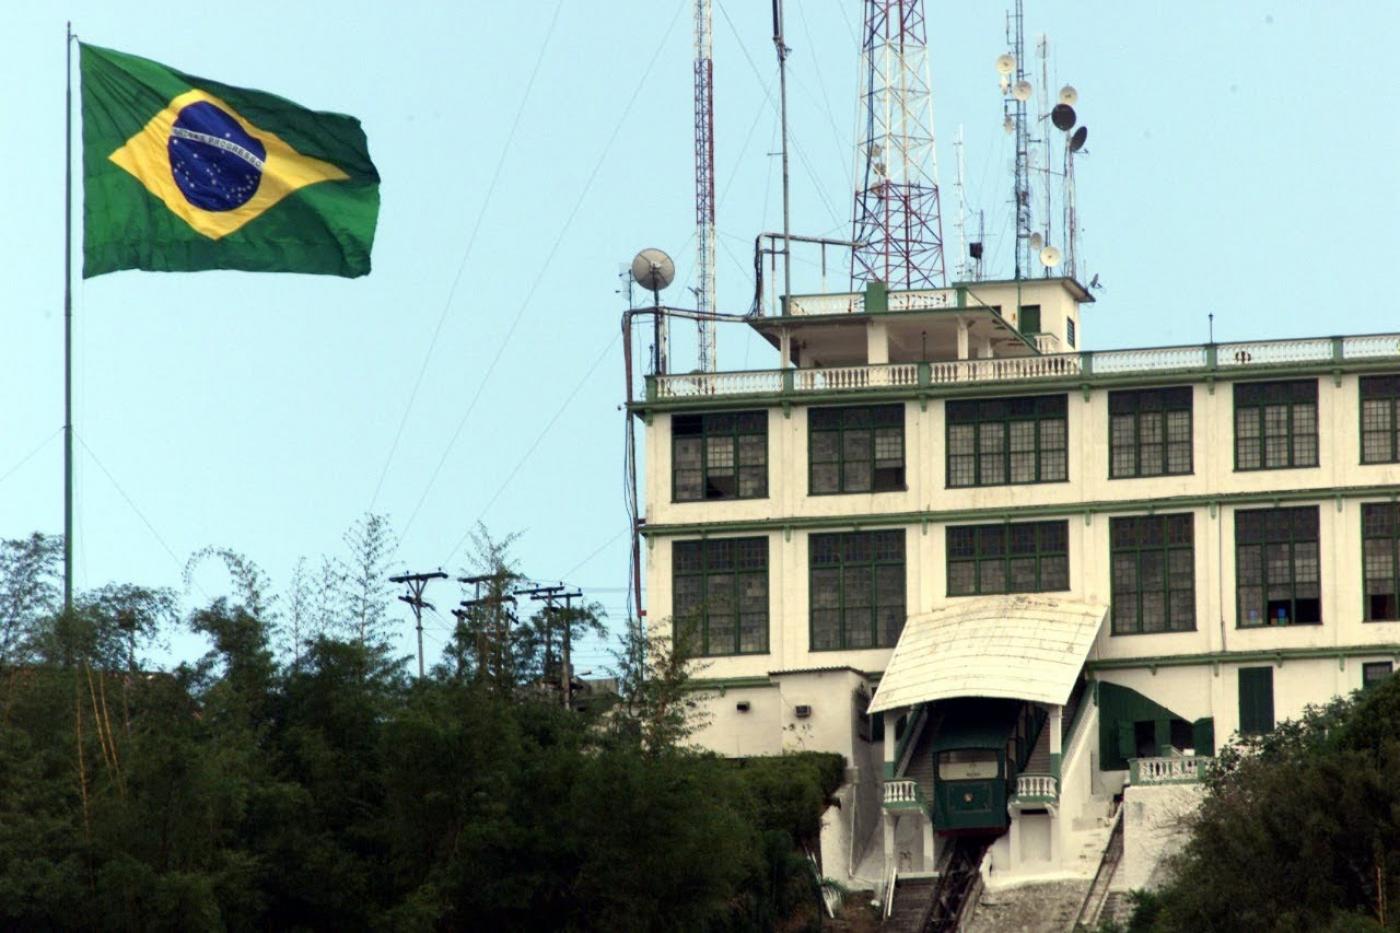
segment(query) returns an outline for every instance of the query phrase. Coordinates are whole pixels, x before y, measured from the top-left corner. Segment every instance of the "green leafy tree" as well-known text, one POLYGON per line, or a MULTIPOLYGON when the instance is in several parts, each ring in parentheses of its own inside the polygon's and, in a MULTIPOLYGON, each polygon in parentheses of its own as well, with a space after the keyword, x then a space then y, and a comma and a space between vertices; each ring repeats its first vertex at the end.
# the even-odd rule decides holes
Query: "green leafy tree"
POLYGON ((1283 723, 1269 735, 1245 739, 1239 748, 1224 749, 1172 882, 1160 892, 1153 930, 1258 930, 1400 929, 1400 838, 1400 679, 1392 678, 1369 693, 1308 710, 1299 720, 1283 723))
POLYGON ((27 663, 32 660, 35 639, 42 623, 57 615, 61 607, 61 576, 62 538, 36 533, 27 538, 0 541, 0 670, 7 665, 27 663))

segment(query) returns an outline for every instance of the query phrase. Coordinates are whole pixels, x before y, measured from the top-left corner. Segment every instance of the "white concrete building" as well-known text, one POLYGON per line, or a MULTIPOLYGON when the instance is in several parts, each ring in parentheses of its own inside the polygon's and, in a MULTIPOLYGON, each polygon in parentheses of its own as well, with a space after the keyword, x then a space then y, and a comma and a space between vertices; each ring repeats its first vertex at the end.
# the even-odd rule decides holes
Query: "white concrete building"
POLYGON ((833 820, 823 871, 857 884, 932 869, 939 840, 974 831, 990 835, 990 874, 1003 880, 1092 872, 1122 788, 1195 782, 1203 760, 1238 732, 1253 732, 1390 674, 1400 647, 1400 335, 1390 334, 1080 353, 1080 307, 1093 299, 1075 280, 969 283, 935 291, 792 296, 781 314, 751 320, 779 352, 774 369, 651 377, 632 411, 645 422, 645 544, 650 619, 694 627, 711 718, 697 741, 729 757, 818 748, 847 756, 849 781, 833 820))

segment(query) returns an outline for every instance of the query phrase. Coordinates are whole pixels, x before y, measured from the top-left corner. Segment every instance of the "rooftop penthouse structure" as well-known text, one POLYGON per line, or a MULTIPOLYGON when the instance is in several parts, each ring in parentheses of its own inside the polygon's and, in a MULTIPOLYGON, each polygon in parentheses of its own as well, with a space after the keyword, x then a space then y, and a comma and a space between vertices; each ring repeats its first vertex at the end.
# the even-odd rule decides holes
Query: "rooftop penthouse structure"
MULTIPOLYGON (((944 289, 793 295, 747 323, 777 351, 769 367, 740 372, 652 373, 629 408, 645 426, 644 553, 651 624, 683 627, 693 640, 709 718, 695 741, 727 757, 812 749, 844 754, 849 778, 823 837, 823 872, 858 886, 934 871, 951 841, 971 834, 991 843, 985 869, 1002 881, 1090 872, 1122 812, 1115 800, 1193 784, 1220 746, 1392 674, 1400 637, 1400 333, 1088 352, 1081 349, 1081 316, 1093 295, 1071 277, 961 283, 944 289)), ((1128 846, 1123 885, 1140 885, 1150 869, 1128 846)))

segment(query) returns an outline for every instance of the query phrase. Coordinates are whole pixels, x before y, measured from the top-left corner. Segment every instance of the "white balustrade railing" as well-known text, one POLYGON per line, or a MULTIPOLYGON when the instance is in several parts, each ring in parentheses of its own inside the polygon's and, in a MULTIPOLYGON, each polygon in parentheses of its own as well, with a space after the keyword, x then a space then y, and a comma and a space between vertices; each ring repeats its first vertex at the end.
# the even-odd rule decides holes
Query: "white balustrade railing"
POLYGON ((1205 346, 1188 347, 1169 347, 1096 352, 1092 355, 1092 371, 1097 374, 1117 374, 1143 371, 1205 368, 1208 364, 1208 352, 1205 346))
POLYGON ((885 806, 897 808, 902 807, 922 806, 924 802, 922 791, 915 780, 891 780, 883 783, 883 801, 885 806))
POLYGON ((786 314, 794 316, 806 316, 857 313, 864 313, 864 293, 852 294, 839 294, 792 296, 786 302, 786 314))
POLYGON ((695 398, 722 395, 741 395, 775 393, 782 391, 783 379, 781 370, 710 373, 677 374, 656 377, 657 396, 664 399, 673 398, 695 398))
POLYGON ((1052 775, 1030 774, 1022 774, 1017 777, 1016 797, 1058 798, 1056 780, 1052 775))
POLYGON ((1329 337, 1308 339, 1268 341, 1222 344, 1217 349, 1217 363, 1221 368, 1256 365, 1272 365, 1326 361, 1332 358, 1332 341, 1329 337))
POLYGON ((1206 756, 1173 756, 1165 757, 1136 758, 1130 760, 1130 783, 1142 785, 1170 783, 1190 783, 1199 781, 1211 759, 1206 756))
POLYGON ((836 391, 855 389, 914 386, 918 385, 918 365, 910 363, 867 366, 835 367, 800 369, 794 371, 794 389, 799 392, 836 391))
MULTIPOLYGON (((1338 338, 1319 338, 1079 353, 1060 353, 923 363, 915 362, 734 372, 676 374, 653 377, 656 399, 681 399, 739 395, 763 395, 783 392, 787 382, 794 393, 857 391, 871 389, 1045 380, 1155 372, 1227 370, 1327 363, 1342 360, 1400 360, 1400 333, 1338 338), (927 367, 927 381, 921 379, 921 368, 927 367)), ((857 299, 864 296, 815 296, 818 301, 857 299)), ((812 298, 796 298, 792 301, 810 302, 812 298)), ((801 313, 829 313, 809 310, 801 313)))
POLYGON ((1039 353, 1044 354, 1058 354, 1064 351, 1064 347, 1059 337, 1054 334, 1042 333, 1033 335, 1033 341, 1039 353))
POLYGON ((890 311, 928 310, 956 307, 956 291, 952 289, 943 290, 890 292, 887 297, 887 306, 890 311))
POLYGON ((1346 337, 1342 338, 1342 358, 1347 359, 1358 359, 1400 356, 1400 335, 1389 334, 1346 337))

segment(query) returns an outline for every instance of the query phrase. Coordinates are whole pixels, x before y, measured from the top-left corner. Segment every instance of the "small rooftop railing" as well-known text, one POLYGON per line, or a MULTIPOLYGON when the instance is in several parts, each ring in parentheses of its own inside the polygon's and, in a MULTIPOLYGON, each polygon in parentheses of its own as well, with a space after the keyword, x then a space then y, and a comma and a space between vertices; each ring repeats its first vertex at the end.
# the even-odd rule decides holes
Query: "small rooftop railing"
MULTIPOLYGON (((1382 334, 1180 346, 934 362, 900 363, 647 376, 647 400, 662 400, 730 396, 838 392, 877 389, 1049 381, 1094 376, 1163 373, 1222 372, 1371 360, 1400 359, 1400 334, 1382 334)), ((818 296, 845 299, 854 296, 818 296)))
MULTIPOLYGON (((785 301, 784 310, 785 316, 814 316, 864 313, 866 309, 866 292, 804 295, 792 295, 785 301)), ((898 311, 936 310, 957 307, 957 289, 890 291, 885 294, 885 311, 898 311)), ((976 307, 964 309, 971 311, 976 307)))
POLYGON ((1199 783, 1205 775, 1207 769, 1213 759, 1209 756, 1193 755, 1135 758, 1129 759, 1129 783, 1135 785, 1151 785, 1193 783, 1199 783))

